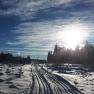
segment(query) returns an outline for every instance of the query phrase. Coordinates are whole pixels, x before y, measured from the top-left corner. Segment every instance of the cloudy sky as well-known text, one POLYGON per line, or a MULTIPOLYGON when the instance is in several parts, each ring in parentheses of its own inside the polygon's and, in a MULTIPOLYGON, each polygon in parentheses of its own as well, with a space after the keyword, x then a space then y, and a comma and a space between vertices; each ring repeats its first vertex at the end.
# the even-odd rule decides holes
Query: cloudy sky
POLYGON ((49 50, 52 50, 55 44, 61 41, 61 36, 62 32, 64 32, 66 26, 70 26, 72 24, 75 30, 78 29, 75 27, 75 23, 78 26, 82 27, 82 28, 84 32, 83 35, 88 34, 88 36, 84 38, 92 43, 94 43, 94 0, 0 0, 0 51, 3 51, 12 53, 15 55, 20 54, 24 56, 29 55, 33 58, 38 58, 45 59, 49 50), (59 35, 60 33, 60 37, 59 35))

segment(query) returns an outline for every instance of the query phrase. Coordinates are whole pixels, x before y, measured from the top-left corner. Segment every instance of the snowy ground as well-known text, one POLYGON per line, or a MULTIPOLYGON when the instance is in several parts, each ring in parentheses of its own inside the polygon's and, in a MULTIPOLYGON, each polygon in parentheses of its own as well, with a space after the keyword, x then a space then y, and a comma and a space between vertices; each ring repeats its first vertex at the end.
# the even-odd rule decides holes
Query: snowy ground
POLYGON ((88 70, 86 67, 84 71, 82 68, 84 67, 77 65, 73 66, 72 64, 69 69, 67 66, 67 65, 54 66, 52 65, 42 64, 34 65, 36 64, 29 65, 31 64, 25 65, 2 65, 1 63, 0 68, 0 94, 62 94, 62 92, 66 92, 63 94, 71 94, 71 93, 72 92, 72 94, 81 94, 74 88, 75 90, 76 91, 71 91, 72 89, 71 85, 63 81, 62 82, 56 79, 58 78, 54 75, 58 75, 65 79, 81 91, 86 94, 93 94, 94 90, 94 72, 88 71, 88 70), (74 84, 74 82, 77 82, 77 84, 74 84), (69 87, 70 89, 68 89, 69 87), (67 92, 71 92, 69 93, 67 92), (45 92, 47 93, 44 93, 45 92))
POLYGON ((85 94, 94 94, 94 72, 93 71, 89 71, 89 69, 87 68, 82 67, 84 66, 78 65, 74 65, 76 66, 69 64, 71 65, 64 64, 66 65, 61 65, 58 67, 54 66, 54 67, 51 65, 50 64, 47 69, 47 66, 43 65, 45 66, 43 67, 54 74, 58 75, 62 77, 68 81, 77 88, 85 94), (65 67, 67 67, 68 65, 70 69, 65 69, 65 67), (77 82, 77 84, 74 83, 77 82))
POLYGON ((30 73, 31 75, 30 70, 31 68, 30 67, 32 66, 28 65, 22 65, 24 66, 20 65, 0 65, 0 94, 4 94, 2 93, 7 94, 20 94, 20 92, 22 92, 26 90, 29 86, 30 83, 32 83, 31 78, 31 77, 30 73))

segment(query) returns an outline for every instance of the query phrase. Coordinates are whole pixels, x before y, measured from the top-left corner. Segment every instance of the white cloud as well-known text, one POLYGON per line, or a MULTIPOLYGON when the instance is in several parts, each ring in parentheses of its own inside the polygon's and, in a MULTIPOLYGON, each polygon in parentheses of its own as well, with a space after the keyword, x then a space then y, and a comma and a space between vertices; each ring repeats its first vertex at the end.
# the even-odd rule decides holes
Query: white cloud
POLYGON ((23 23, 16 27, 15 26, 15 30, 11 32, 13 32, 17 34, 17 36, 15 36, 16 40, 17 41, 12 42, 8 42, 9 45, 14 46, 15 46, 15 47, 12 49, 18 53, 20 50, 21 52, 21 54, 24 55, 31 55, 35 58, 38 58, 34 56, 39 56, 37 55, 41 56, 41 55, 45 56, 46 59, 47 52, 50 50, 53 50, 54 45, 59 42, 60 42, 60 39, 58 35, 58 32, 63 32, 65 26, 66 26, 73 23, 78 22, 76 23, 81 23, 82 27, 84 25, 85 28, 83 29, 87 29, 85 30, 89 32, 91 31, 89 26, 83 22, 82 22, 79 20, 72 19, 64 20, 66 21, 59 19, 61 20, 56 20, 49 22, 50 21, 40 22, 36 22, 30 23, 32 22, 27 22, 23 23), (23 45, 23 47, 17 48, 15 45, 19 45, 19 46, 23 45))
MULTIPOLYGON (((73 23, 73 21, 71 18, 69 21, 69 19, 65 21, 63 20, 57 20, 49 22, 50 21, 46 22, 48 21, 44 22, 37 22, 31 23, 29 22, 28 24, 28 22, 20 24, 19 26, 15 28, 17 30, 11 31, 19 35, 16 36, 16 39, 17 41, 9 44, 13 45, 16 44, 20 45, 21 44, 25 46, 25 48, 32 47, 30 48, 34 47, 38 49, 38 47, 45 49, 52 49, 55 44, 59 41, 59 36, 57 36, 58 32, 63 32, 63 29, 65 26, 70 24, 73 23)), ((85 26, 89 31, 90 26, 89 28, 88 24, 84 24, 84 23, 74 19, 74 22, 77 22, 83 24, 87 26, 85 26)))
POLYGON ((28 19, 32 18, 33 14, 38 10, 47 8, 55 6, 58 6, 60 4, 66 4, 72 1, 73 0, 36 0, 38 1, 34 0, 11 0, 13 1, 9 0, 1 0, 1 1, 0 15, 17 15, 21 16, 21 19, 28 19))

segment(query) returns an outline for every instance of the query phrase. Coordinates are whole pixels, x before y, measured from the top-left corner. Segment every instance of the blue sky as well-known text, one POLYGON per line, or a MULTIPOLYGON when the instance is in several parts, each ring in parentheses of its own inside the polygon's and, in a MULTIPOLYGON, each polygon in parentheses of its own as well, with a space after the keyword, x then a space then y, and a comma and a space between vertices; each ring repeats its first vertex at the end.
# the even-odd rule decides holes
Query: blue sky
POLYGON ((0 0, 0 51, 3 51, 12 53, 15 55, 20 54, 24 56, 29 55, 33 58, 38 58, 45 59, 48 51, 53 49, 54 45, 58 42, 59 38, 57 35, 58 31, 63 32, 63 28, 68 25, 74 23, 78 23, 85 27, 86 33, 88 32, 88 37, 85 38, 92 43, 94 43, 94 19, 94 0, 0 0))

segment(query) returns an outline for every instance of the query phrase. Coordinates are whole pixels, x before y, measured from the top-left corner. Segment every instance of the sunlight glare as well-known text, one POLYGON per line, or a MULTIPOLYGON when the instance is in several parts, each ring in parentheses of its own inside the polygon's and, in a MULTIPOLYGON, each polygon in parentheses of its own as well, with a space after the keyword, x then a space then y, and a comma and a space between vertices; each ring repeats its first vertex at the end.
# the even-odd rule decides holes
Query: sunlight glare
POLYGON ((72 25, 68 25, 63 29, 61 29, 63 30, 58 33, 58 36, 61 42, 61 40, 66 44, 64 46, 67 48, 75 49, 79 44, 80 46, 82 42, 86 40, 85 39, 87 35, 85 28, 85 27, 79 24, 70 24, 72 25))

